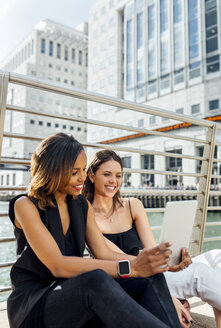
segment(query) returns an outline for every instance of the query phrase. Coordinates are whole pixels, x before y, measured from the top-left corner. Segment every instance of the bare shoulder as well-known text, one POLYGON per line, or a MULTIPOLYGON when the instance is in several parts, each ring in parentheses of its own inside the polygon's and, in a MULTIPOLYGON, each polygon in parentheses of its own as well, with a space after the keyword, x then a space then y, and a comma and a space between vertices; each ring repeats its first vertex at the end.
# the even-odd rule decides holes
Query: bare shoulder
POLYGON ((19 210, 25 207, 27 208, 28 206, 28 208, 32 207, 36 207, 35 206, 31 200, 26 196, 23 196, 19 198, 15 201, 15 210, 19 210))
POLYGON ((19 222, 27 217, 31 217, 29 216, 32 215, 32 217, 39 217, 39 214, 37 208, 31 200, 31 199, 26 196, 23 196, 16 200, 14 207, 15 215, 15 217, 19 222))
POLYGON ((137 198, 133 197, 129 199, 131 200, 130 201, 131 207, 135 209, 135 208, 139 208, 143 207, 143 206, 142 202, 137 198))
POLYGON ((86 199, 88 206, 88 210, 93 211, 93 208, 91 203, 87 200, 86 199))
POLYGON ((91 203, 87 200, 88 208, 88 212, 87 219, 95 218, 94 217, 94 211, 91 203))

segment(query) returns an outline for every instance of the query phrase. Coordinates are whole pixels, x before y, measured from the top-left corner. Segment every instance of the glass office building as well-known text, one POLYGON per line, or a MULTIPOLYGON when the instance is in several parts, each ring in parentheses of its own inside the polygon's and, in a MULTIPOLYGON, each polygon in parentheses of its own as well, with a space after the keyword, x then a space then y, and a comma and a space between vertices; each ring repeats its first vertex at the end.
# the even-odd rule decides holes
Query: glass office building
MULTIPOLYGON (((216 0, 100 0, 91 9, 89 19, 89 37, 88 41, 89 51, 88 86, 89 90, 160 108, 169 110, 175 113, 190 115, 194 117, 205 118, 221 122, 221 71, 220 67, 221 43, 221 2, 216 0)), ((184 143, 178 143, 174 141, 156 141, 154 137, 148 136, 130 138, 130 132, 89 126, 87 139, 94 142, 108 141, 118 145, 179 153, 200 154, 201 150, 197 144, 191 149, 184 143)), ((89 104, 88 116, 92 118, 98 115, 100 120, 112 122, 122 122, 126 125, 140 128, 153 129, 164 128, 171 131, 174 124, 173 120, 102 105, 89 104)), ((156 156, 152 158, 144 158, 134 154, 130 162, 132 167, 162 170, 169 170, 174 168, 178 171, 196 171, 200 168, 195 166, 192 161, 184 161, 174 164, 172 160, 162 161, 156 156)), ((130 180, 131 186, 137 186, 147 181, 154 185, 164 186, 174 182, 157 176, 154 182, 151 176, 139 176, 135 174, 131 174, 130 180)), ((188 129, 181 128, 176 131, 185 136, 191 135, 196 138, 205 137, 205 132, 192 126, 188 129)), ((183 181, 177 181, 181 184, 190 185, 194 183, 193 179, 184 177, 183 181)), ((126 152, 123 157, 128 158, 132 154, 126 152)), ((220 149, 216 156, 221 157, 220 149)))

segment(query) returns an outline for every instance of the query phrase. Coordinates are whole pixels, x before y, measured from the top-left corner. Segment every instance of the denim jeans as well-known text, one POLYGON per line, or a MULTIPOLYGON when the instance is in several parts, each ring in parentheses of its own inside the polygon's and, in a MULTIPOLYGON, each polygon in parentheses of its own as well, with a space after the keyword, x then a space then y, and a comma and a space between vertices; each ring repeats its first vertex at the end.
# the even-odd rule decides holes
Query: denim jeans
POLYGON ((47 297, 44 309, 44 324, 45 328, 56 328, 101 327, 126 328, 130 327, 135 328, 169 328, 179 328, 180 324, 167 287, 164 276, 161 274, 146 278, 113 279, 102 270, 97 269, 62 281, 51 291, 47 297))

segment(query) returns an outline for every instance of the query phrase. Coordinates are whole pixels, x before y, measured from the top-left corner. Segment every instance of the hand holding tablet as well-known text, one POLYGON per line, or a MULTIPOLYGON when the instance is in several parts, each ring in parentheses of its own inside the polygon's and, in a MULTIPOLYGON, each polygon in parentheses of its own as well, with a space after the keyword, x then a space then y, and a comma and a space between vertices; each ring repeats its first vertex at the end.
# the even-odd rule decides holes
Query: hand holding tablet
POLYGON ((168 241, 172 242, 171 251, 172 249, 172 254, 170 257, 170 266, 176 266, 180 261, 183 262, 183 266, 185 266, 185 261, 189 261, 189 255, 187 251, 187 255, 184 249, 182 255, 181 253, 182 248, 188 249, 189 244, 193 225, 197 207, 197 200, 188 200, 186 201, 180 201, 168 202, 166 206, 160 239, 160 243, 168 241))

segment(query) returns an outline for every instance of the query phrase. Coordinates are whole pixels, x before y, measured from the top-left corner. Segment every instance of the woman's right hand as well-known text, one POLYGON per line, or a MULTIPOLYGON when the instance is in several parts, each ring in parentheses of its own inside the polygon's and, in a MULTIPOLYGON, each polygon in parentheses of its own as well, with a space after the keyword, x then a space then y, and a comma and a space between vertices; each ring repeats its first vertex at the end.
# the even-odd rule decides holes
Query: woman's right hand
POLYGON ((135 277, 146 277, 150 276, 167 271, 169 268, 169 261, 171 253, 172 253, 170 249, 167 249, 171 246, 171 242, 166 242, 168 243, 162 243, 150 249, 143 249, 137 257, 130 261, 131 263, 131 275, 135 277))
POLYGON ((172 299, 177 312, 178 317, 182 328, 188 328, 190 327, 192 323, 192 319, 190 313, 190 309, 184 306, 179 300, 172 296, 172 299))

